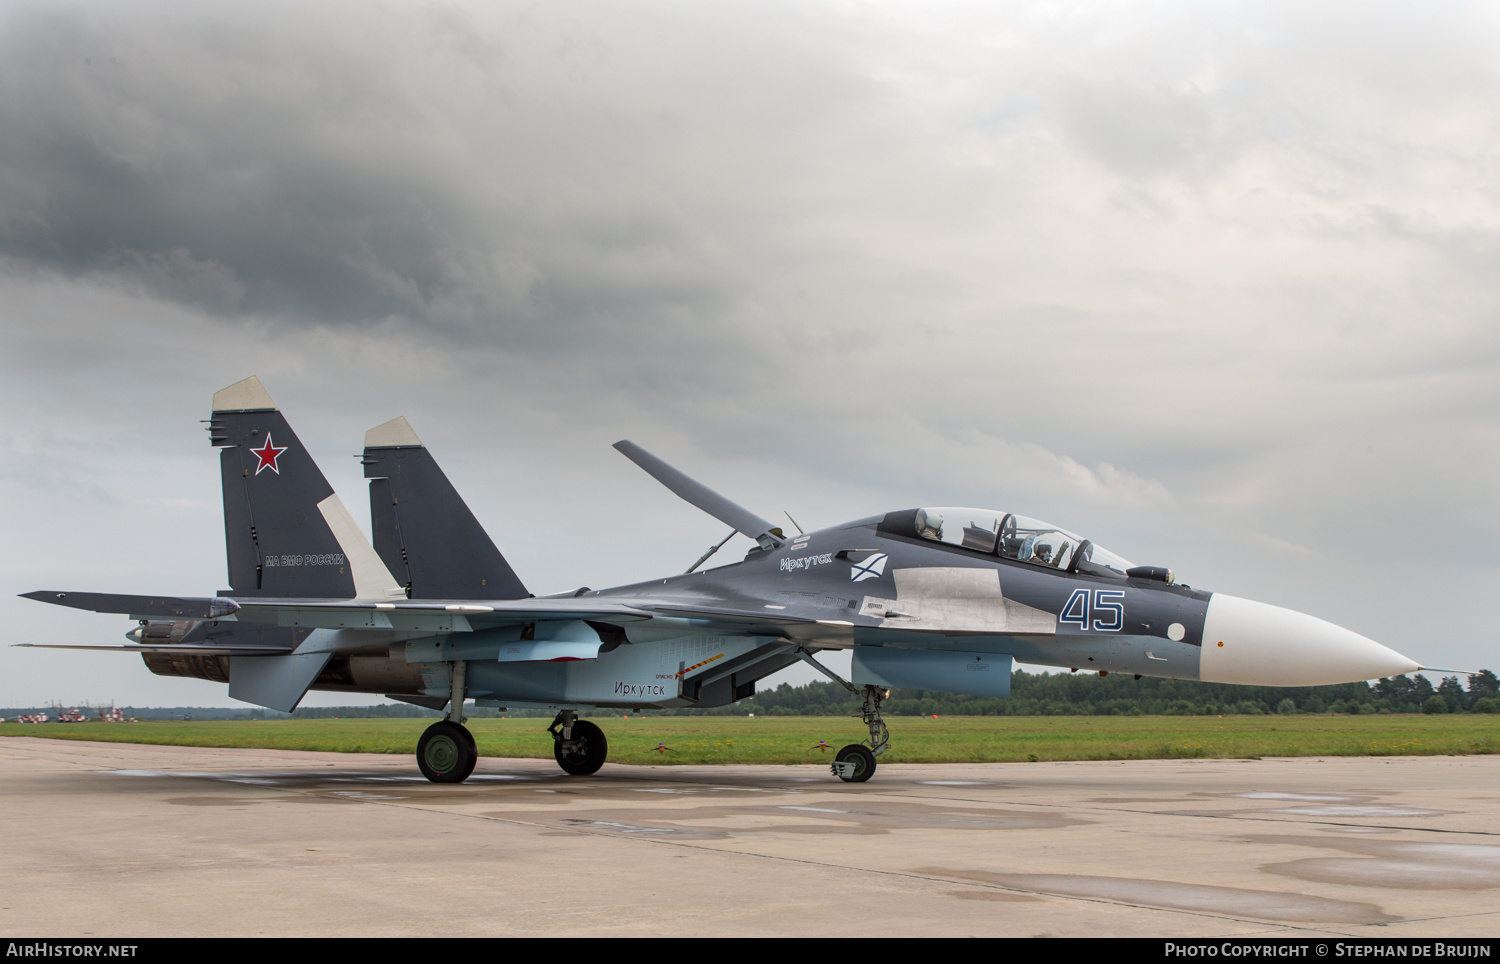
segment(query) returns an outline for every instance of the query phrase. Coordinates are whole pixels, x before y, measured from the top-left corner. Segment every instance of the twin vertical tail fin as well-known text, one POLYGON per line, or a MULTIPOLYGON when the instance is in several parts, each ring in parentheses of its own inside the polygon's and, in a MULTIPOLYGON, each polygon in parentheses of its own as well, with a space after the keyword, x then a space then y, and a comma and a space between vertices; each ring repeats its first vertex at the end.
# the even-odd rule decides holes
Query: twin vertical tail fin
POLYGON ((259 380, 252 376, 215 394, 209 428, 211 443, 220 450, 230 594, 237 597, 329 598, 514 599, 530 595, 405 419, 394 419, 367 432, 363 461, 370 488, 374 546, 370 545, 259 380))
POLYGON ((375 552, 414 599, 515 599, 528 597, 529 593, 404 417, 399 417, 368 431, 363 456, 366 479, 370 479, 370 499, 375 552))
POLYGON ((215 393, 209 427, 211 444, 220 450, 230 594, 243 597, 356 598, 398 598, 406 595, 362 533, 259 380, 253 376, 215 393))

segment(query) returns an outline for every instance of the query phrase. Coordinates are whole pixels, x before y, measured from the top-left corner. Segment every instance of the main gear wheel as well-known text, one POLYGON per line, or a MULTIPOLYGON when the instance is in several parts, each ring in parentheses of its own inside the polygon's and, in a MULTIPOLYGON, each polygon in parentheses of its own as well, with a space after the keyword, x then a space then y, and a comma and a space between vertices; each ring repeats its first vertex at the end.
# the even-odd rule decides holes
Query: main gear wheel
POLYGON ((425 777, 434 783, 461 783, 471 775, 477 762, 477 747, 473 737, 466 727, 448 720, 442 720, 429 727, 420 738, 416 754, 419 767, 425 777))
POLYGON ((554 742, 555 759, 564 771, 572 775, 582 776, 594 774, 601 768, 607 757, 608 745, 603 731, 596 725, 586 720, 574 720, 571 725, 569 738, 565 739, 558 732, 554 742))

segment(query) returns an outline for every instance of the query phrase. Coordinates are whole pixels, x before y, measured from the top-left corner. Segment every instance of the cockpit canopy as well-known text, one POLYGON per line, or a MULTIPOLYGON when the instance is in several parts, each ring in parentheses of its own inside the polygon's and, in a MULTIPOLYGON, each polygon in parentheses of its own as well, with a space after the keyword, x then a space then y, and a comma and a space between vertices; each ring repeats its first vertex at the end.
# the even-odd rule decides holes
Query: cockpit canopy
POLYGON ((995 510, 959 507, 925 507, 915 511, 915 534, 923 538, 1042 567, 1123 578, 1134 564, 1072 532, 1033 518, 995 510))

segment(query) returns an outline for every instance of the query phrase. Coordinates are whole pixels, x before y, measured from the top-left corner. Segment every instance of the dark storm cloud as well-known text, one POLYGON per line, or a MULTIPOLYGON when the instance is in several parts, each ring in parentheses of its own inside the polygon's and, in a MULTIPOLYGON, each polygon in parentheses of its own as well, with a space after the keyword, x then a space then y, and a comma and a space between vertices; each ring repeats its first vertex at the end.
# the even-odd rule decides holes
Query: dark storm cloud
POLYGON ((0 214, 0 251, 15 261, 81 277, 110 278, 223 317, 258 316, 299 324, 370 325, 391 318, 417 323, 437 335, 542 340, 572 327, 599 331, 653 312, 714 311, 729 297, 725 274, 700 229, 649 192, 661 184, 610 185, 608 165, 548 165, 554 149, 589 151, 590 130, 568 130, 586 119, 560 111, 550 132, 545 107, 515 104, 506 58, 456 12, 392 14, 367 35, 370 46, 339 42, 327 17, 292 22, 228 9, 184 19, 176 11, 38 6, 11 8, 0 41, 0 162, 6 200, 0 214), (436 64, 416 64, 417 76, 404 76, 397 61, 415 43, 437 45, 436 64), (484 113, 443 113, 447 93, 480 98, 484 113), (447 58, 456 52, 468 57, 456 68, 447 58))
POLYGON ((365 172, 344 167, 351 158, 286 148, 306 142, 329 112, 336 92, 314 82, 289 101, 286 88, 262 84, 286 60, 248 42, 217 46, 210 57, 225 73, 197 77, 172 57, 170 36, 147 42, 150 32, 133 24, 123 9, 116 17, 64 7, 12 10, 3 38, 4 125, 11 133, 0 149, 8 190, 3 230, 4 250, 13 257, 75 274, 110 273, 133 279, 156 294, 224 313, 310 311, 332 319, 366 318, 409 309, 441 284, 443 270, 433 254, 444 247, 432 196, 393 199, 365 172))

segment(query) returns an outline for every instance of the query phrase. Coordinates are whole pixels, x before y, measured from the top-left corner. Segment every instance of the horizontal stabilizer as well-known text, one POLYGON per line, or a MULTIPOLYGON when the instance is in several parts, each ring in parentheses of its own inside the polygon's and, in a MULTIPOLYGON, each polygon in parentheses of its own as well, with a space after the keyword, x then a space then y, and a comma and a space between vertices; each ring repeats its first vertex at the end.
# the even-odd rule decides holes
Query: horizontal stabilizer
POLYGON ((22 594, 23 598, 100 613, 123 614, 141 617, 162 617, 188 619, 215 619, 230 615, 238 610, 238 604, 231 599, 214 597, 188 597, 146 596, 77 592, 37 591, 22 594))
POLYGON ((175 655, 219 655, 240 656, 285 655, 286 649, 248 646, 172 644, 152 645, 117 644, 103 645, 44 644, 23 643, 12 645, 16 648, 42 648, 68 650, 138 653, 163 653, 175 655))
POLYGON ((778 530, 767 520, 722 496, 628 440, 621 440, 613 446, 676 495, 715 518, 758 542, 765 549, 777 547, 785 541, 778 530))

